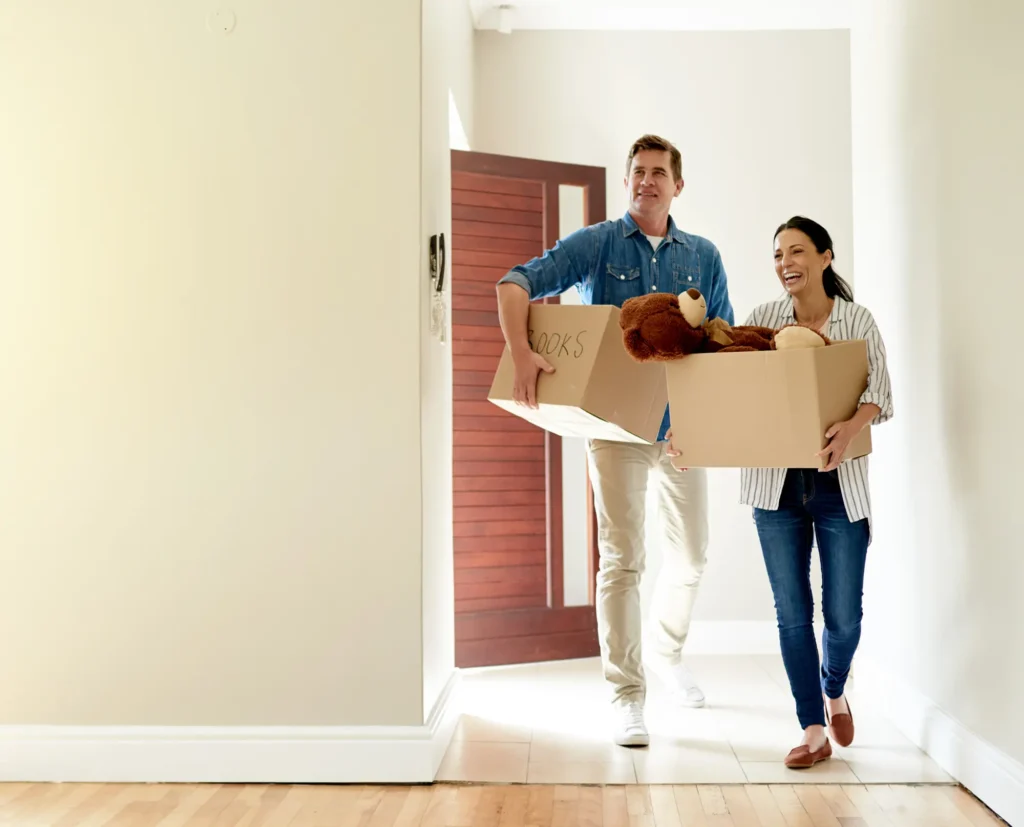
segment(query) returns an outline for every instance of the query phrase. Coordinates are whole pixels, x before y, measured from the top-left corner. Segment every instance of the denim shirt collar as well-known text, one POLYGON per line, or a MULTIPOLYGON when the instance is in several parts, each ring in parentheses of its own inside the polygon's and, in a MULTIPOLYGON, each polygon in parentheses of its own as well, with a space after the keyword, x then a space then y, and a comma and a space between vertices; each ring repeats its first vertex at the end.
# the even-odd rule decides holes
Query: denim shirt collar
MULTIPOLYGON (((683 244, 685 246, 689 246, 689 242, 686 234, 677 227, 671 215, 668 218, 667 233, 666 237, 683 244)), ((622 231, 623 237, 629 237, 641 231, 629 211, 627 210, 622 219, 622 231)))

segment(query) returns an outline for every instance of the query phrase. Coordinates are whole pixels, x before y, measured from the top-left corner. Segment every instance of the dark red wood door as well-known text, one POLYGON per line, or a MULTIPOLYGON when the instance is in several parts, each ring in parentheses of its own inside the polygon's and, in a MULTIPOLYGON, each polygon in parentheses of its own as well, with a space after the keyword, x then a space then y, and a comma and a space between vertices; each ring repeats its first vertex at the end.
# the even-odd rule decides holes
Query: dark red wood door
MULTIPOLYGON (((567 183, 585 188, 585 223, 604 220, 605 170, 468 152, 452 151, 452 272, 454 497, 455 665, 467 667, 595 656, 599 653, 591 588, 591 606, 563 606, 561 440, 490 403, 486 397, 505 343, 497 315, 496 283, 509 268, 542 253, 558 239, 558 186, 567 183)), ((591 548, 591 581, 595 573, 596 548, 591 548)))

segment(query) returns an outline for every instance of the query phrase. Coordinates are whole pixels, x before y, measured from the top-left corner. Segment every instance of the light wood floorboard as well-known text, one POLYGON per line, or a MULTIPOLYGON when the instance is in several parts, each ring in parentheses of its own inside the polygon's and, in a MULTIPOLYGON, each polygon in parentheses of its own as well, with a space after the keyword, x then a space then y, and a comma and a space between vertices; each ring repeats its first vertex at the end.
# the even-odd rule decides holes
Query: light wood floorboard
POLYGON ((429 786, 181 785, 0 784, 0 824, 21 827, 845 827, 980 827, 1002 823, 968 792, 956 786, 840 785, 632 785, 624 786, 436 784, 429 786))

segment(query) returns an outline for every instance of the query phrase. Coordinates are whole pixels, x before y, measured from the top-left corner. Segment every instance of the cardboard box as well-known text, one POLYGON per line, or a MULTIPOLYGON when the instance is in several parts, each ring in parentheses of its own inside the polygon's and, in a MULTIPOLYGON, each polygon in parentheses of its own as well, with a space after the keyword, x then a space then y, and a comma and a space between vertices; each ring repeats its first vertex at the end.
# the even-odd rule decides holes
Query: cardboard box
MULTIPOLYGON (((832 424, 849 419, 855 413, 868 381, 867 347, 864 341, 840 341, 826 347, 780 351, 697 354, 666 364, 674 447, 683 453, 673 461, 677 467, 727 467, 822 468, 825 463, 816 455, 827 443, 824 434, 832 424)), ((851 442, 843 459, 855 458, 871 453, 870 425, 851 442)))
POLYGON ((616 306, 531 304, 528 326, 531 348, 545 357, 555 370, 552 374, 540 373, 537 387, 537 410, 518 405, 513 400, 514 367, 510 349, 504 349, 488 398, 494 404, 554 434, 626 442, 652 443, 656 441, 668 401, 664 364, 641 364, 634 361, 625 350, 619 322, 619 310, 616 306))

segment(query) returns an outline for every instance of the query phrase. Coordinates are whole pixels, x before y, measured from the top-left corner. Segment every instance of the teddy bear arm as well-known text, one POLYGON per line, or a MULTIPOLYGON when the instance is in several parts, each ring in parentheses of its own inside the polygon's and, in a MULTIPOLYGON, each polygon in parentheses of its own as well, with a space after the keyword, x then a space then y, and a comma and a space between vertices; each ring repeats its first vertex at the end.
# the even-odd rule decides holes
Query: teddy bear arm
POLYGON ((754 326, 740 326, 733 328, 732 332, 734 344, 745 346, 752 350, 769 350, 774 336, 774 331, 769 328, 758 327, 754 326))

